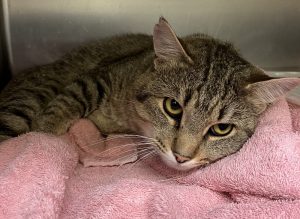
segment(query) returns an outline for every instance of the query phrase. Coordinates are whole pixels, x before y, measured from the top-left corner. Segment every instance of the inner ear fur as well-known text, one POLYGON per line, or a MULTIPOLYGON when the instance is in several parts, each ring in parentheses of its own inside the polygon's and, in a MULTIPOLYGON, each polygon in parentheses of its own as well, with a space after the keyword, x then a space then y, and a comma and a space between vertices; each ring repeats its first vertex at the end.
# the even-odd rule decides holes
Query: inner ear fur
POLYGON ((179 61, 177 60, 185 61, 188 63, 192 64, 193 62, 191 58, 188 55, 181 44, 172 28, 165 18, 161 17, 160 16, 159 23, 155 25, 153 33, 153 41, 154 49, 156 57, 155 64, 158 65, 162 63, 168 62, 171 61, 179 61))
POLYGON ((274 102, 280 98, 285 96, 288 92, 300 84, 300 78, 272 78, 265 74, 261 72, 257 74, 252 78, 251 77, 250 83, 246 85, 244 89, 246 92, 246 98, 257 107, 258 111, 260 112, 264 111, 267 105, 274 102))

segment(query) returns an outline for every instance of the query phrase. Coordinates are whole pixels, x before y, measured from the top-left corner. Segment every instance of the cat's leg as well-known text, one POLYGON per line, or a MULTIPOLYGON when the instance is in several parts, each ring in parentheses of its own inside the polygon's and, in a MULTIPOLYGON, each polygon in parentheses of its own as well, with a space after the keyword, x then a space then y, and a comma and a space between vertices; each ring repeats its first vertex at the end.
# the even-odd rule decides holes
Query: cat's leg
POLYGON ((66 87, 63 93, 59 95, 48 104, 36 117, 33 121, 31 126, 32 131, 38 131, 56 134, 60 135, 65 133, 68 129, 77 119, 88 116, 90 112, 94 111, 100 104, 103 98, 104 94, 104 90, 101 81, 90 79, 92 78, 85 78, 78 80, 66 87))

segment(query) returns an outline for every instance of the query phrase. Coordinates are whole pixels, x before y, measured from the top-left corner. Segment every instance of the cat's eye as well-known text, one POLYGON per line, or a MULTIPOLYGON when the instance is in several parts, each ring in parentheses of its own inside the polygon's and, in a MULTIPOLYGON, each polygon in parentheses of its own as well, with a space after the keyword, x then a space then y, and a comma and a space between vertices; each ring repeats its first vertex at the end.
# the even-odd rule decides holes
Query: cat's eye
POLYGON ((171 118, 176 119, 180 119, 182 115, 183 110, 179 103, 174 99, 169 98, 165 98, 163 102, 163 106, 164 110, 171 118))
POLYGON ((225 136, 229 134, 230 134, 234 127, 234 125, 233 124, 219 123, 220 124, 216 124, 212 126, 211 126, 208 132, 210 135, 220 137, 225 136))

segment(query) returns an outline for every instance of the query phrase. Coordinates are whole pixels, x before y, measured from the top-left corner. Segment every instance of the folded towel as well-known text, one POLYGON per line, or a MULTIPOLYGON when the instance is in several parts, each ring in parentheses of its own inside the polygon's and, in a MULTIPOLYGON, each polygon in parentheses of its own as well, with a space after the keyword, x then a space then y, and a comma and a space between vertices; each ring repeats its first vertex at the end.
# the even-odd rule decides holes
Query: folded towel
POLYGON ((246 143, 240 151, 204 168, 191 172, 179 172, 170 169, 163 164, 158 157, 151 157, 142 161, 137 160, 137 152, 133 146, 138 140, 109 136, 110 141, 104 139, 93 124, 86 120, 81 120, 71 128, 67 135, 59 137, 38 133, 31 133, 3 142, 0 146, 0 218, 300 218, 300 107, 293 105, 289 105, 285 100, 281 100, 269 107, 262 116, 255 133, 246 143), (124 149, 119 150, 121 144, 127 144, 128 152, 124 149))

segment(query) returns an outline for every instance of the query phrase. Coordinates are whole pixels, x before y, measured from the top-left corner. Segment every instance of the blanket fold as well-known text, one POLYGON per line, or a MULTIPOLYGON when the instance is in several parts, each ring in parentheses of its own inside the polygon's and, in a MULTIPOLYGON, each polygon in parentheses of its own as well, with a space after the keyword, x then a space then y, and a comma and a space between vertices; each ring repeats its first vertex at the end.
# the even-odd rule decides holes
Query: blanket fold
POLYGON ((268 108, 261 118, 255 133, 245 144, 240 151, 202 169, 190 172, 179 172, 171 170, 162 163, 158 157, 152 157, 139 162, 137 151, 133 146, 139 139, 120 138, 120 136, 112 136, 109 142, 99 133, 94 125, 87 120, 81 120, 72 127, 67 135, 58 137, 40 133, 31 133, 3 142, 0 146, 0 218, 300 218, 300 107, 289 104, 283 99, 268 108), (120 150, 122 143, 130 146, 127 152, 120 150))

